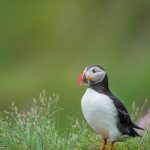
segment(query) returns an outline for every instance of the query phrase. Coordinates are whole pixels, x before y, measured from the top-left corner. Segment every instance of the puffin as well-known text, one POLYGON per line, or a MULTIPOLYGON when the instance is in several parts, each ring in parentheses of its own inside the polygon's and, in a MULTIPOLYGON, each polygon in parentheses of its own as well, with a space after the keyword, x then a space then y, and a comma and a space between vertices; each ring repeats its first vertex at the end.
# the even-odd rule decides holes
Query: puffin
POLYGON ((105 150, 106 149, 107 141, 111 142, 110 143, 109 150, 113 150, 114 144, 119 141, 124 141, 130 137, 136 137, 136 136, 140 137, 136 130, 138 129, 140 130, 144 130, 144 129, 135 124, 131 119, 127 110, 123 103, 115 96, 114 96, 109 88, 108 79, 108 77, 106 71, 99 65, 94 65, 96 64, 88 66, 84 69, 83 73, 79 76, 78 81, 78 85, 87 85, 88 87, 85 93, 82 98, 81 103, 82 111, 86 121, 95 131, 98 134, 102 136, 103 142, 101 150, 105 150))

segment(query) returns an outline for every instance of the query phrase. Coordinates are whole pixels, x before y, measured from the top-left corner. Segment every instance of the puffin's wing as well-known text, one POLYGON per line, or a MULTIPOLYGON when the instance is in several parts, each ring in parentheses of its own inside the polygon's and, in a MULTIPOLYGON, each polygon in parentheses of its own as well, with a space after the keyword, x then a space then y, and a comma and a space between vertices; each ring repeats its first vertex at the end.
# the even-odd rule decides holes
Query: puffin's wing
POLYGON ((122 102, 117 99, 114 101, 113 101, 115 106, 116 106, 118 112, 118 116, 121 124, 127 125, 131 125, 132 123, 132 122, 128 113, 127 110, 122 102))
POLYGON ((135 128, 143 130, 143 129, 139 127, 135 124, 132 121, 129 115, 127 110, 122 102, 117 98, 110 93, 109 96, 112 99, 115 106, 117 110, 118 114, 118 123, 117 125, 120 131, 124 134, 126 134, 132 136, 139 136, 138 133, 132 128, 135 128))
POLYGON ((132 122, 129 115, 127 110, 122 102, 117 98, 113 96, 113 97, 110 98, 112 99, 115 106, 118 112, 118 116, 121 124, 127 125, 131 125, 132 123, 132 122))

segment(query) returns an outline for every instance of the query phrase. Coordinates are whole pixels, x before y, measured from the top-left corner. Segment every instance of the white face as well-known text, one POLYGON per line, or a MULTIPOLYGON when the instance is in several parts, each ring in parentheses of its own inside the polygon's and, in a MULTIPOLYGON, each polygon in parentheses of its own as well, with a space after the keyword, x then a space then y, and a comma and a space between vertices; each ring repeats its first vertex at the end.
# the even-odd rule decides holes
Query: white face
POLYGON ((90 78, 89 82, 95 84, 95 83, 99 83, 99 82, 103 81, 104 78, 106 74, 106 72, 102 69, 97 66, 94 66, 89 69, 87 67, 85 70, 85 74, 87 78, 90 78))

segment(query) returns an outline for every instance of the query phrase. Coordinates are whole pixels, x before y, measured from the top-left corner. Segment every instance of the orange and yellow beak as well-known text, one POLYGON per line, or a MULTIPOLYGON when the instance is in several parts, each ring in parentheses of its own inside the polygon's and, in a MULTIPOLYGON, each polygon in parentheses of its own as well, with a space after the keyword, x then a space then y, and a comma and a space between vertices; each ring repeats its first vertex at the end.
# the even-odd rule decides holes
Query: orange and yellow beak
POLYGON ((77 83, 79 85, 84 85, 89 83, 87 82, 91 80, 91 77, 90 76, 86 76, 84 72, 81 74, 80 75, 78 78, 77 83))

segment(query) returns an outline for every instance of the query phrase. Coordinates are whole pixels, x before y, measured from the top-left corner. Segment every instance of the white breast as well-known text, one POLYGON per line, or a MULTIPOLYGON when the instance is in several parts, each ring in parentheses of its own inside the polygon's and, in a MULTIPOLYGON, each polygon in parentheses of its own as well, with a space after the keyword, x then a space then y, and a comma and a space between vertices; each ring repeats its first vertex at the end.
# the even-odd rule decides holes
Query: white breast
POLYGON ((85 118, 90 125, 97 133, 101 134, 103 138, 107 138, 111 140, 111 141, 115 141, 121 134, 117 128, 117 112, 116 108, 113 103, 113 102, 107 95, 101 94, 97 92, 90 88, 88 88, 83 97, 81 102, 83 114, 85 118))

